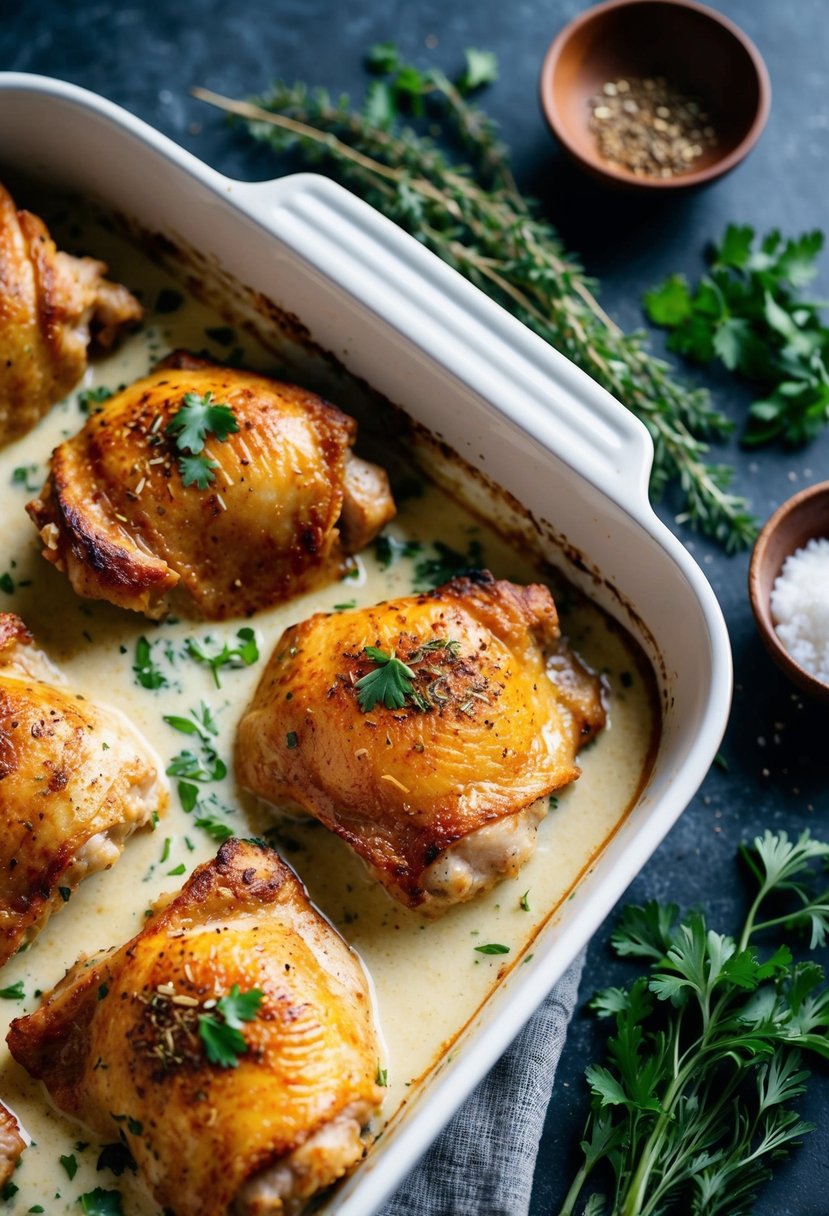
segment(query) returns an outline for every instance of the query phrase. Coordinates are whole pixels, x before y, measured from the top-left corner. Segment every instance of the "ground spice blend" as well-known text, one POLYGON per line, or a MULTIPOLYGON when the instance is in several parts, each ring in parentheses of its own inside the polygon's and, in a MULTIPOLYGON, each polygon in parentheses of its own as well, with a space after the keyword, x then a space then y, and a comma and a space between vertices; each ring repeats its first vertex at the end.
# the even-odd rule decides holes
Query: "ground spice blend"
POLYGON ((605 82, 601 94, 590 100, 590 129, 594 133, 600 154, 611 166, 626 169, 638 176, 668 178, 688 172, 704 152, 717 144, 716 131, 699 101, 674 89, 664 77, 629 78, 605 82))

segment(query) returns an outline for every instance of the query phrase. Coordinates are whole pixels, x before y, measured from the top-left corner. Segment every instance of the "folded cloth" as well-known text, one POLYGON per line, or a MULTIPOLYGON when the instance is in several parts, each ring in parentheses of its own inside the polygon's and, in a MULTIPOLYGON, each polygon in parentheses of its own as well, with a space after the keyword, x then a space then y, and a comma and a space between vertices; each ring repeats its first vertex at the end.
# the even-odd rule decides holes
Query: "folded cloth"
POLYGON ((582 955, 574 962, 493 1069, 463 1105, 392 1199, 381 1209, 380 1216, 527 1216, 537 1153, 557 1067, 575 1005, 584 959, 582 955))

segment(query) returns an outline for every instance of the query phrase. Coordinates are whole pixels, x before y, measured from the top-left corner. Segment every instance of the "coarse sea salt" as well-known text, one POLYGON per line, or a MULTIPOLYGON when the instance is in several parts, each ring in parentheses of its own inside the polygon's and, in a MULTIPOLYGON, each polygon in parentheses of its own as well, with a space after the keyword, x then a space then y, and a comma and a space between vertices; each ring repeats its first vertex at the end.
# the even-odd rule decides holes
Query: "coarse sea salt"
POLYGON ((793 659, 802 667, 823 682, 829 684, 829 538, 816 538, 787 558, 775 583, 771 595, 771 611, 778 636, 793 659))

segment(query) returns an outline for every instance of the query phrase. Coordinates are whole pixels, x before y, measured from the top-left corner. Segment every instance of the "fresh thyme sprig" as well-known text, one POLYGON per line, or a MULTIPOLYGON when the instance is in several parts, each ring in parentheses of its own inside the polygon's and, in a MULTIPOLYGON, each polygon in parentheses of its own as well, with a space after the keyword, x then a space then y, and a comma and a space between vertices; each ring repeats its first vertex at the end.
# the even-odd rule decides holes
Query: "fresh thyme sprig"
POLYGON ((812 947, 823 945, 829 930, 829 899, 825 871, 829 846, 803 833, 797 841, 767 831, 742 853, 758 889, 737 939, 712 930, 698 911, 680 920, 677 906, 654 903, 625 909, 611 940, 618 954, 646 962, 648 971, 626 986, 601 991, 591 1003, 597 1015, 615 1019, 615 1033, 608 1039, 606 1063, 586 1070, 594 1101, 581 1146, 585 1157, 558 1215, 655 1216, 692 1212, 699 1216, 749 1216, 756 1191, 795 1140, 812 1130, 787 1104, 803 1092, 809 1074, 800 1067, 803 1051, 829 1059, 829 993, 821 967, 810 961, 794 962, 789 944, 768 936, 782 930, 810 932, 812 947), (597 1164, 609 1171, 610 1184, 580 1200, 597 1164))
POLYGON ((416 237, 604 386, 643 421, 654 440, 655 454, 650 490, 658 497, 670 482, 679 485, 686 506, 680 518, 734 551, 750 542, 757 530, 744 501, 729 491, 730 469, 706 463, 707 440, 728 435, 732 423, 712 406, 707 393, 674 380, 670 366, 650 353, 641 333, 625 334, 606 314, 593 295, 594 286, 532 203, 519 193, 491 121, 462 95, 464 77, 455 85, 438 71, 421 74, 386 55, 380 65, 397 73, 382 95, 375 80, 366 112, 350 111, 347 97, 334 104, 325 91, 277 82, 265 96, 249 101, 233 101, 199 88, 193 94, 245 120, 249 134, 280 152, 293 148, 312 163, 319 164, 416 237), (459 164, 421 133, 397 125, 401 97, 416 114, 426 100, 466 150, 470 165, 459 164))

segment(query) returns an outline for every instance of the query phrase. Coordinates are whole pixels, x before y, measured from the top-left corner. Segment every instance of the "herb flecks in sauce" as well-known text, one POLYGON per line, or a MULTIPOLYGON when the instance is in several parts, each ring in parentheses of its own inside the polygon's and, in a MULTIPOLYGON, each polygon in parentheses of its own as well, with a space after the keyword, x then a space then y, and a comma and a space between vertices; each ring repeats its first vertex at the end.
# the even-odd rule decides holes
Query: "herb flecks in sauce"
POLYGON ((235 668, 249 666, 259 660, 259 651, 254 630, 249 627, 242 627, 237 632, 238 646, 232 647, 225 643, 221 650, 211 655, 194 639, 188 638, 186 642, 187 654, 197 662, 208 666, 212 673, 216 688, 222 688, 218 672, 225 667, 235 668))

